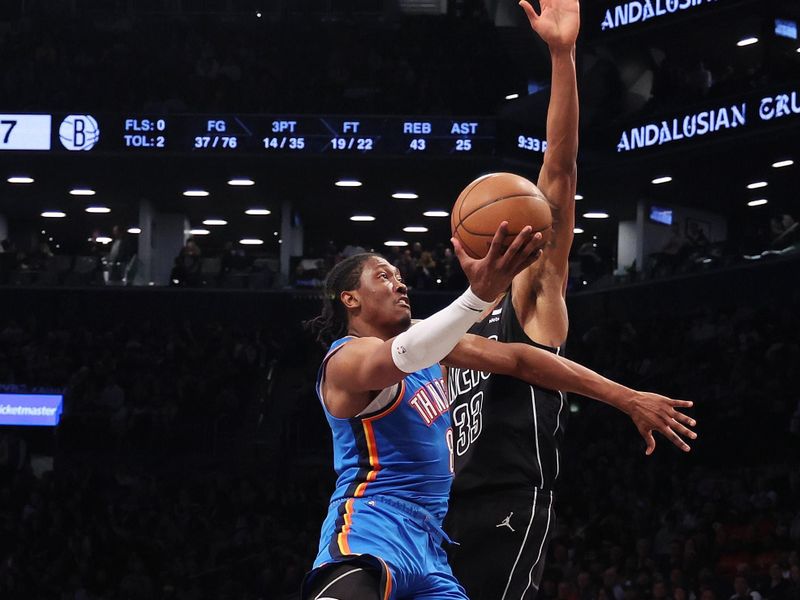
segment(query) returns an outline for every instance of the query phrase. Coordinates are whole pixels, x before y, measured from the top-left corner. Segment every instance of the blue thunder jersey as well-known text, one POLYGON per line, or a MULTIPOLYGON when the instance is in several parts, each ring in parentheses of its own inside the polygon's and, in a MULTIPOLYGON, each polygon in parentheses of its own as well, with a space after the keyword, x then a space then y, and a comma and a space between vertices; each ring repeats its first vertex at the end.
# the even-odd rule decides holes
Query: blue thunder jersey
POLYGON ((322 392, 322 385, 328 360, 353 338, 345 337, 333 342, 320 368, 317 380, 317 392, 333 435, 334 465, 338 478, 331 502, 347 499, 384 495, 410 502, 426 510, 440 521, 444 518, 453 475, 452 434, 448 398, 439 364, 407 375, 399 384, 381 392, 373 403, 361 415, 347 419, 336 418, 327 411, 322 392))

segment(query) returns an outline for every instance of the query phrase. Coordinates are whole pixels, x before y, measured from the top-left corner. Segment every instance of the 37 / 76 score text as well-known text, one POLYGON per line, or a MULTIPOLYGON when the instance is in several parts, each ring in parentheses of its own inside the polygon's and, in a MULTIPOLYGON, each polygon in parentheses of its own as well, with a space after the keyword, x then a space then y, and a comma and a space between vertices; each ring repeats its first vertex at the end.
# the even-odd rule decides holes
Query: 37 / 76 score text
POLYGON ((206 130, 210 135, 196 136, 194 139, 194 148, 198 149, 213 148, 219 148, 230 149, 237 148, 238 144, 238 137, 231 135, 218 135, 227 132, 227 124, 225 120, 217 119, 209 119, 206 123, 206 130))

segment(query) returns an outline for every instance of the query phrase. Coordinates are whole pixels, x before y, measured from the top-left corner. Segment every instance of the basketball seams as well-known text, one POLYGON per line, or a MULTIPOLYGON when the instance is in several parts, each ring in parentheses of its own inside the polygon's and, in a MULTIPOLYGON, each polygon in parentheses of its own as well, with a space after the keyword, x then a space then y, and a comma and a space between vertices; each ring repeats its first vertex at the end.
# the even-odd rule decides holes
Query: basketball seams
POLYGON ((486 181, 493 179, 497 174, 491 174, 486 176, 479 178, 471 184, 471 186, 464 190, 461 195, 462 199, 458 206, 458 214, 459 222, 456 227, 463 221, 462 214, 463 205, 470 194, 479 186, 486 181))
POLYGON ((545 199, 539 195, 527 194, 513 194, 506 196, 502 196, 483 203, 472 210, 464 217, 459 219, 460 220, 456 227, 462 226, 464 221, 477 212, 495 203, 514 198, 524 198, 545 199))
MULTIPOLYGON (((541 199, 541 197, 528 194, 516 194, 495 199, 485 203, 471 212, 467 217, 459 222, 456 226, 457 231, 460 227, 466 232, 472 235, 493 236, 495 232, 481 232, 470 230, 464 222, 471 216, 483 208, 502 201, 517 198, 532 198, 541 199)), ((534 231, 534 233, 548 229, 552 225, 548 225, 547 227, 534 231)), ((516 235, 520 232, 509 232, 508 235, 516 235)))
MULTIPOLYGON (((496 232, 485 232, 472 230, 467 224, 470 218, 477 219, 476 226, 486 223, 486 219, 493 221, 502 216, 515 213, 509 222, 514 221, 514 227, 530 218, 532 224, 539 221, 539 217, 544 217, 535 206, 539 204, 536 200, 547 201, 534 185, 520 176, 509 173, 493 173, 479 178, 471 183, 458 197, 451 214, 451 226, 453 234, 461 243, 467 253, 474 258, 479 258, 485 251, 475 253, 474 246, 477 242, 482 251, 484 245, 489 245, 496 232), (518 198, 520 206, 500 207, 494 208, 495 203, 518 198), (464 208, 465 204, 478 189, 477 206, 472 202, 469 211, 464 208), (488 189, 481 191, 481 184, 487 181, 491 182, 488 189), (481 216, 480 211, 488 210, 485 216, 481 216), (494 196, 490 201, 485 199, 494 196)), ((544 231, 552 226, 551 222, 545 227, 535 230, 535 234, 544 231)), ((509 232, 506 237, 506 241, 518 234, 520 232, 509 232)))
POLYGON ((463 221, 461 217, 463 206, 469 195, 482 183, 495 177, 498 174, 490 174, 479 178, 474 181, 460 194, 453 211, 451 214, 451 227, 453 235, 457 237, 464 247, 468 254, 474 258, 478 258, 478 253, 475 253, 471 246, 458 233, 463 221), (454 226, 453 221, 454 217, 459 220, 454 226))

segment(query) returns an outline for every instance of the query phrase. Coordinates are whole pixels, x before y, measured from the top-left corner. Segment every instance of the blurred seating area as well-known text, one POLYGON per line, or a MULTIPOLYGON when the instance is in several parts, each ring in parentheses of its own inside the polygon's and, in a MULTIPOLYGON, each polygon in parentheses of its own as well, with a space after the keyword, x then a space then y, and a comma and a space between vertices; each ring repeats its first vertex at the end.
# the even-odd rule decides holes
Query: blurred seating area
MULTIPOLYGON (((63 597, 71 600, 259 598, 296 599, 301 576, 315 555, 318 530, 333 483, 328 429, 312 388, 322 351, 302 332, 298 315, 313 316, 317 303, 288 293, 244 306, 244 295, 219 294, 225 305, 210 303, 208 292, 149 291, 135 302, 141 313, 126 311, 104 291, 90 290, 69 298, 41 290, 26 303, 48 302, 53 311, 38 321, 18 302, 8 305, 0 322, 0 393, 59 388, 65 395, 65 411, 56 436, 22 428, 0 428, 0 597, 63 597), (206 298, 204 311, 193 298, 206 298)), ((678 296, 693 296, 681 281, 664 282, 658 293, 631 301, 624 289, 595 292, 576 305, 567 355, 625 384, 695 401, 699 436, 690 454, 680 453, 661 437, 654 457, 644 457, 644 444, 627 417, 600 403, 572 396, 557 501, 558 521, 540 594, 548 600, 793 600, 800 598, 800 453, 800 426, 798 296, 789 270, 771 278, 781 290, 734 298, 720 285, 692 310, 678 296)))
POLYGON ((0 64, 3 70, 0 86, 5 110, 38 112, 85 110, 147 114, 198 112, 364 114, 490 114, 502 99, 494 87, 483 82, 502 78, 507 61, 495 27, 480 20, 408 17, 402 20, 326 19, 311 15, 286 22, 256 17, 256 12, 205 15, 187 11, 177 15, 131 13, 59 12, 48 4, 39 11, 29 11, 15 20, 0 21, 0 64))

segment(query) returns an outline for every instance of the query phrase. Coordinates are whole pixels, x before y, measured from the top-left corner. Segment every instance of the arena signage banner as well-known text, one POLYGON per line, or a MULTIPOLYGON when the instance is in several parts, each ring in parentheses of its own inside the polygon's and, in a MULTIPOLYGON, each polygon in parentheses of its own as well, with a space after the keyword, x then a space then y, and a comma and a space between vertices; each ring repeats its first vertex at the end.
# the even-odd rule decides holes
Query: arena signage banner
POLYGON ((648 21, 652 19, 686 11, 702 5, 715 3, 719 0, 630 0, 605 11, 601 25, 603 31, 615 30, 627 26, 648 21))
POLYGON ((55 394, 8 394, 0 393, 0 425, 25 426, 43 426, 54 427, 59 424, 63 403, 63 396, 55 394))
POLYGON ((617 146, 617 152, 625 152, 661 146, 681 141, 715 134, 723 131, 753 127, 764 123, 787 118, 800 116, 800 92, 792 91, 763 97, 755 102, 747 101, 714 108, 641 125, 622 131, 617 146))

